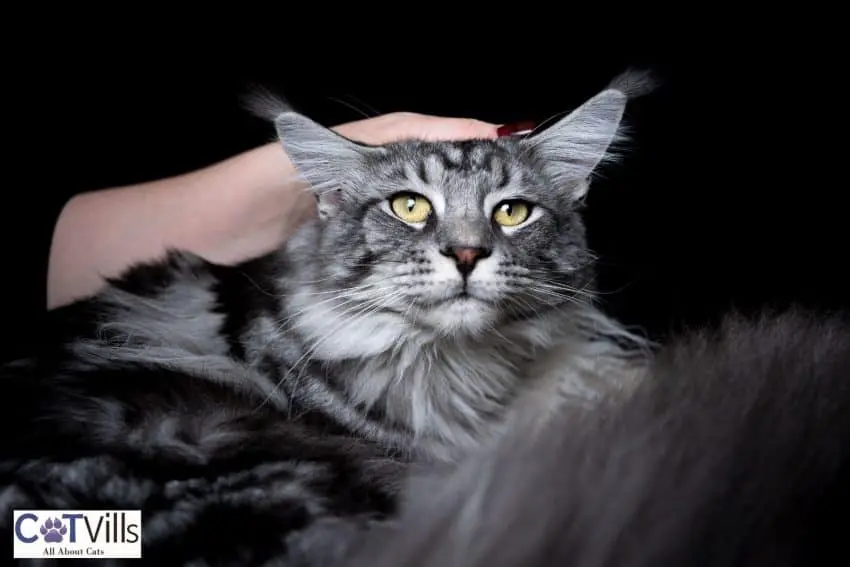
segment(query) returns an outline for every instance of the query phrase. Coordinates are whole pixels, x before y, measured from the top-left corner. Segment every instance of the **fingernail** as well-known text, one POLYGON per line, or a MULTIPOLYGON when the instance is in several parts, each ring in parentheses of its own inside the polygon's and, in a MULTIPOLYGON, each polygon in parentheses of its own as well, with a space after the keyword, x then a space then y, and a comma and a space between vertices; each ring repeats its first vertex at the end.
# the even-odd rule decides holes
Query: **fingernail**
POLYGON ((497 130, 497 137, 512 136, 523 136, 531 133, 536 126, 534 122, 528 121, 521 121, 502 125, 497 130))

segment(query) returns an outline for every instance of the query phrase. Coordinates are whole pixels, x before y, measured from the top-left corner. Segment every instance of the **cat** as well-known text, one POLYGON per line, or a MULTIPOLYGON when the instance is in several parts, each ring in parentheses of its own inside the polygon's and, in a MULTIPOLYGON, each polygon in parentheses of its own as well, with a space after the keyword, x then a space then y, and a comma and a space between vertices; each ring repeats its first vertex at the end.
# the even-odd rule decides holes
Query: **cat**
POLYGON ((652 346, 607 316, 593 302, 593 265, 579 211, 595 171, 620 147, 624 110, 640 83, 627 74, 557 122, 529 137, 457 142, 406 141, 377 147, 355 143, 287 108, 273 115, 280 143, 317 200, 318 215, 277 251, 233 266, 215 265, 187 252, 171 251, 164 260, 134 266, 94 297, 53 312, 39 355, 4 366, 0 380, 0 425, 9 433, 0 443, 0 538, 8 546, 12 509, 143 509, 144 559, 153 563, 331 565, 368 531, 394 518, 405 477, 423 467, 446 468, 496 441, 528 414, 540 425, 570 407, 584 410, 604 400, 628 395, 648 366, 652 346))
POLYGON ((850 503, 850 332, 847 315, 814 313, 793 309, 787 312, 750 319, 730 314, 719 328, 689 332, 660 349, 645 380, 626 398, 612 399, 585 411, 560 412, 547 424, 546 435, 537 435, 525 425, 513 429, 498 445, 469 460, 447 476, 413 478, 408 489, 397 525, 375 531, 342 567, 500 567, 719 566, 781 567, 849 564, 850 556, 843 520, 850 503))

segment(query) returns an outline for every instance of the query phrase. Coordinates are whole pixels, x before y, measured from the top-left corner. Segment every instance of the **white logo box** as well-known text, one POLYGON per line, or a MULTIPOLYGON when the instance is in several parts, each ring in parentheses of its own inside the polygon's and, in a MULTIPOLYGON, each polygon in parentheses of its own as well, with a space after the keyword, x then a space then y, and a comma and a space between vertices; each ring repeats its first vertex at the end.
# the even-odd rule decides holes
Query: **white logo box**
POLYGON ((14 510, 12 519, 13 539, 13 558, 89 559, 142 558, 142 519, 140 510, 14 510))

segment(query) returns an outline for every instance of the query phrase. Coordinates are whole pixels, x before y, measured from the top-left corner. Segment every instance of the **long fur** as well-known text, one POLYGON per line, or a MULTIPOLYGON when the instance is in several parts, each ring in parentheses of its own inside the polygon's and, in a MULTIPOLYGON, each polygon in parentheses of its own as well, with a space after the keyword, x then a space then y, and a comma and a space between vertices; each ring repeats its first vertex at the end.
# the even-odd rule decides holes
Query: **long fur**
POLYGON ((416 480, 409 485, 403 518, 387 533, 378 531, 344 567, 487 567, 552 566, 593 567, 614 566, 647 567, 660 565, 781 567, 846 564, 850 558, 844 530, 850 484, 850 331, 847 318, 791 312, 754 321, 732 315, 718 330, 695 332, 664 348, 654 362, 650 375, 628 399, 605 404, 586 413, 560 413, 540 436, 525 426, 516 429, 493 449, 465 463, 450 475, 416 480))

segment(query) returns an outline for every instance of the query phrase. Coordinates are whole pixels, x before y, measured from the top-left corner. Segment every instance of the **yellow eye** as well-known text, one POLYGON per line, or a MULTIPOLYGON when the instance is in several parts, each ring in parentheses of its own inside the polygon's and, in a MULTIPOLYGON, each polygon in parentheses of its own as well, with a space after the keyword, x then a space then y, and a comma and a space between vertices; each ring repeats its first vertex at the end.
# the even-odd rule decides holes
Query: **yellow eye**
POLYGON ((531 211, 531 206, 523 201, 515 200, 510 201, 504 201, 495 207, 493 215, 495 222, 502 226, 509 227, 518 226, 527 220, 531 211))
POLYGON ((409 223, 421 223, 428 219, 432 211, 432 206, 428 199, 420 195, 413 193, 403 193, 392 198, 390 202, 393 212, 402 220, 409 223))

